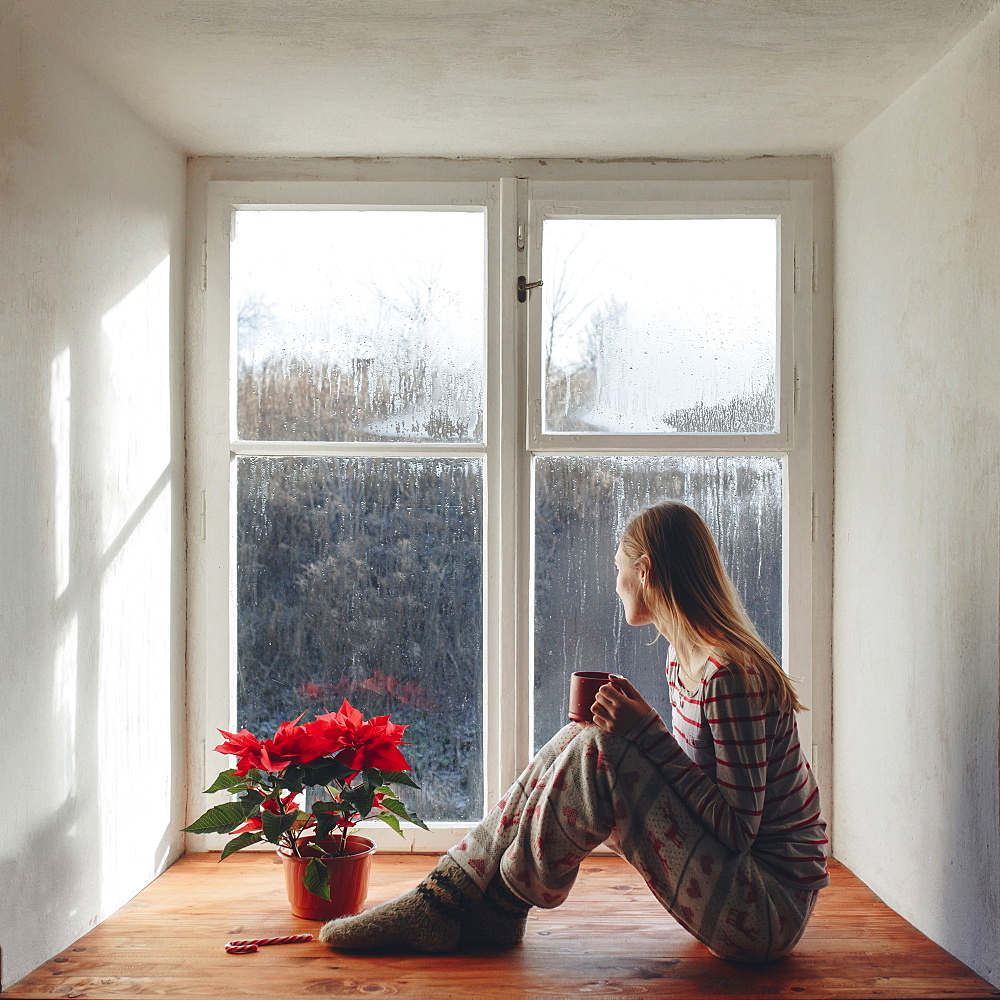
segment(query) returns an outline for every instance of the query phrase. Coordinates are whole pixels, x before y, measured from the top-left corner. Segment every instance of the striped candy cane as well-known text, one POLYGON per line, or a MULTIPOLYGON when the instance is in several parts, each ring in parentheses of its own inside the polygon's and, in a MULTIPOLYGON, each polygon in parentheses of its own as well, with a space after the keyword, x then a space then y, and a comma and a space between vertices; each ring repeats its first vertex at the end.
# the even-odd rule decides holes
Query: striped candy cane
POLYGON ((239 944, 227 943, 225 946, 225 951, 230 954, 244 954, 253 953, 258 951, 258 946, 255 944, 239 944))
POLYGON ((277 945, 281 944, 302 943, 313 940, 313 935, 308 933, 297 934, 264 938, 244 939, 230 941, 226 944, 227 949, 231 947, 277 945))

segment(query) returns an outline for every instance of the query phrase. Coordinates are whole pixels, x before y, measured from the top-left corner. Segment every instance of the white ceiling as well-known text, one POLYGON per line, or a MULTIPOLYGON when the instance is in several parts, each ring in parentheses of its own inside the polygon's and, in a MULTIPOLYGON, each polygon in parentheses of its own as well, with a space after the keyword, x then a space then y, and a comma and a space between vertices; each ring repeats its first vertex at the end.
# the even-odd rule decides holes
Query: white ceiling
POLYGON ((836 151, 932 65, 987 13, 995 0, 15 0, 23 16, 125 100, 143 118, 189 153, 251 155, 685 157, 820 153, 836 151))

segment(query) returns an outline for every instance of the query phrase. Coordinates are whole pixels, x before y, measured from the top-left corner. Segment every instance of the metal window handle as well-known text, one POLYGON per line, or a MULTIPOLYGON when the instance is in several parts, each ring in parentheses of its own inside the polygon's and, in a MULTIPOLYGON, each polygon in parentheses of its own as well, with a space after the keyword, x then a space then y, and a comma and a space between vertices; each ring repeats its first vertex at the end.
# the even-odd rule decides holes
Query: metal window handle
POLYGON ((517 281, 517 299, 519 303, 524 303, 527 299, 527 292, 531 289, 542 286, 544 281, 540 280, 528 283, 524 275, 519 275, 517 281))

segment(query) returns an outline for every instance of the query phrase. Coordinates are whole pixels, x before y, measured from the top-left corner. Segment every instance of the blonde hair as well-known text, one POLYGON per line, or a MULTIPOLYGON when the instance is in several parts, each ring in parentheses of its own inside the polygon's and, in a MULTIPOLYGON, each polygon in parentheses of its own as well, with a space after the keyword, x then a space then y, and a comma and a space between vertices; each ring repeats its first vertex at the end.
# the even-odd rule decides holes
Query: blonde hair
POLYGON ((782 713, 803 710, 791 681, 752 624, 722 562, 715 540, 701 516, 688 505, 675 501, 665 501, 644 509, 629 520, 621 536, 621 550, 633 563, 647 555, 650 569, 642 586, 642 596, 655 623, 666 625, 675 644, 714 647, 744 677, 749 689, 772 699, 782 713))

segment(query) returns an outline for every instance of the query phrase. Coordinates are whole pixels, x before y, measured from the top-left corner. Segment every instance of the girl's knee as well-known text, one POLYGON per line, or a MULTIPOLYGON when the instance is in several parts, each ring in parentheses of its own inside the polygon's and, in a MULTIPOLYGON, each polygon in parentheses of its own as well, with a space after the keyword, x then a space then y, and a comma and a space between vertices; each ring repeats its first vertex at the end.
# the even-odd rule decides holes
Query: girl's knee
POLYGON ((545 748, 563 749, 574 741, 589 728, 597 728, 592 726, 588 726, 574 722, 570 722, 554 734, 545 744, 545 748))
POLYGON ((616 769, 630 750, 636 749, 634 744, 622 736, 607 732, 594 724, 579 726, 579 732, 572 744, 586 755, 595 757, 599 761, 605 762, 616 769))
POLYGON ((634 744, 622 737, 610 734, 593 724, 572 723, 558 732, 537 755, 536 760, 552 760, 556 768, 575 768, 581 767, 586 770, 616 771, 629 750, 634 748, 634 744))
POLYGON ((632 744, 623 737, 606 731, 594 723, 582 724, 572 723, 570 727, 575 727, 578 731, 576 735, 576 741, 597 746, 603 750, 607 750, 612 748, 628 746, 632 744))

